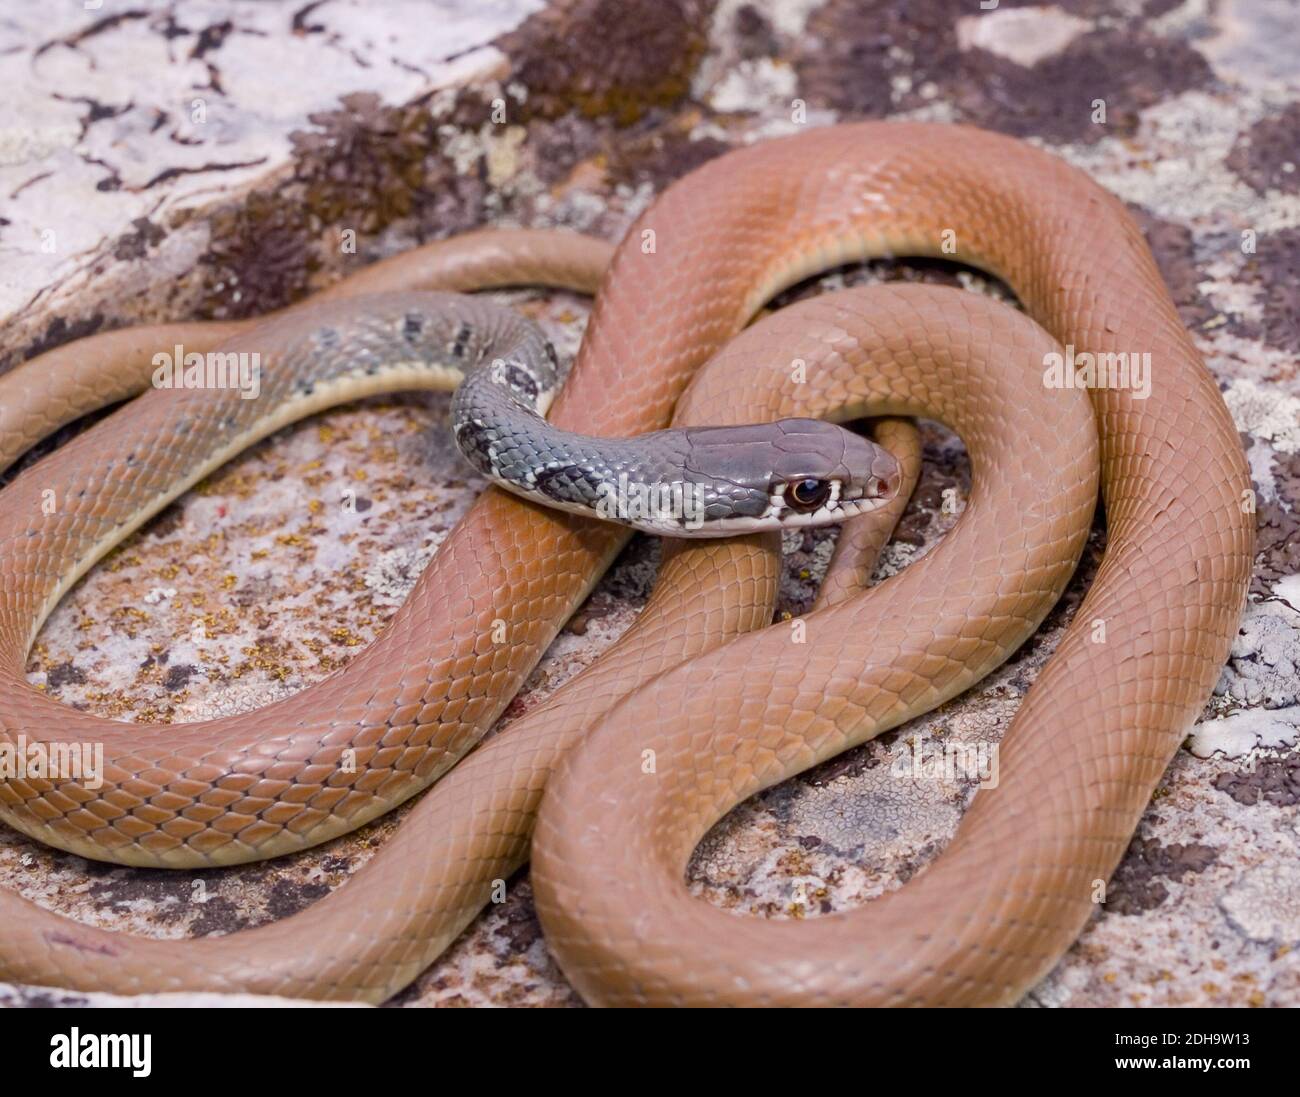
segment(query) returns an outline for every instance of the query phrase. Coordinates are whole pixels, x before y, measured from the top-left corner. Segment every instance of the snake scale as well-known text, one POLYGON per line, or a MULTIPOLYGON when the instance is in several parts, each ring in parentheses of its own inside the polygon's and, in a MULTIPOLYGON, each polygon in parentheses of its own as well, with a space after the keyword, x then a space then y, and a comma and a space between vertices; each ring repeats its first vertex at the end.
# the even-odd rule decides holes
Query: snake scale
MULTIPOLYGON (((70 923, 12 892, 0 892, 0 976, 28 983, 123 991, 206 989, 380 1001, 415 978, 489 900, 492 884, 529 858, 547 945, 587 1001, 608 1004, 1008 1004, 1046 973, 1079 933, 1170 758, 1209 694, 1242 612, 1254 548, 1249 476, 1233 424, 1138 231, 1117 200, 1060 160, 1007 138, 953 125, 860 123, 757 144, 715 159, 666 190, 635 224, 605 272, 577 362, 549 413, 556 427, 614 439, 678 426, 800 417, 933 416, 955 427, 972 454, 972 498, 956 529, 920 561, 876 588, 859 589, 888 507, 850 523, 801 645, 771 622, 779 535, 667 542, 657 589, 631 629, 590 669, 462 761, 630 533, 489 489, 450 535, 385 633, 339 673, 274 706, 227 720, 155 730, 110 723, 65 708, 26 685, 22 667, 35 628, 93 546, 69 515, 26 537, 42 475, 86 485, 86 508, 147 508, 162 475, 148 461, 185 460, 172 401, 151 392, 48 457, 0 493, 0 725, 5 736, 92 738, 106 743, 107 781, 95 793, 66 780, 9 781, 0 792, 5 822, 60 847, 125 864, 213 865, 309 845, 357 826, 444 774, 380 852, 342 888, 291 918, 217 939, 150 941, 70 923), (745 797, 957 695, 1031 635, 1075 568, 1101 483, 1109 542, 1088 596, 1002 738, 999 786, 978 792, 946 851, 913 881, 862 908, 795 922, 738 917, 689 896, 684 864, 705 830, 745 797), (911 286, 843 291, 746 324, 779 289, 838 264, 886 254, 943 255, 986 269, 1010 284, 1034 321, 960 291, 911 286), (1064 346, 1094 353, 1151 353, 1151 390, 1048 388, 1042 362, 1064 346), (339 775, 343 749, 357 751, 358 773, 339 775), (496 619, 505 621, 505 643, 484 640, 496 619)), ((104 335, 50 352, 1 381, 0 458, 11 459, 47 428, 141 389, 153 346, 267 339, 266 326, 177 324, 104 335)), ((537 282, 592 289, 608 249, 577 236, 519 233, 471 236, 380 263, 319 297, 537 282)), ((271 320, 276 339, 309 338, 304 309, 271 320)), ((915 477, 915 443, 899 423, 900 464, 915 477)))

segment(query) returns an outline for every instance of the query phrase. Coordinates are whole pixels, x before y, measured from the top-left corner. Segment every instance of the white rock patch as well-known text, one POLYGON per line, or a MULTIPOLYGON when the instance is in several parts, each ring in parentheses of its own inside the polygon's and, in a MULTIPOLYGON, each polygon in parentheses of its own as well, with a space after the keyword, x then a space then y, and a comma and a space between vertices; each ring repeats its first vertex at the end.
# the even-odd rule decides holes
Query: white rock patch
POLYGON ((963 50, 979 48, 1025 67, 1031 67, 1043 59, 1058 53, 1091 26, 1090 22, 1052 7, 1029 7, 1012 9, 995 9, 986 14, 962 16, 956 23, 958 45, 963 50))

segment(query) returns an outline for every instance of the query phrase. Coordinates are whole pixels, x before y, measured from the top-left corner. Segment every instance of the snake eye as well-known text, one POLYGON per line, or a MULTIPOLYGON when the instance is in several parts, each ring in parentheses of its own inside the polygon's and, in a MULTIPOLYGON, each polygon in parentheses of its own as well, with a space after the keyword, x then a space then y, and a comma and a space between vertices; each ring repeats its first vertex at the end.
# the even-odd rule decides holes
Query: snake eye
POLYGON ((814 511, 824 504, 831 494, 832 485, 830 481, 813 478, 789 481, 785 497, 788 504, 797 511, 806 513, 814 511))

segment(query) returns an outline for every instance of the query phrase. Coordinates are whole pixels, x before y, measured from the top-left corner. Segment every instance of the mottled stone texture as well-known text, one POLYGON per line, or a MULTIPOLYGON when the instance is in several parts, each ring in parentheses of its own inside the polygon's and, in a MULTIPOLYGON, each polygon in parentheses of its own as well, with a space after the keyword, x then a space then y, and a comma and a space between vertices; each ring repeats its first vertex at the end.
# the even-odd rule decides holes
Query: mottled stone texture
MULTIPOLYGON (((1170 767, 1094 920, 1026 1005, 1300 1004, 1300 861, 1300 388, 1294 359, 1300 344, 1299 28, 1288 0, 1081 0, 1049 6, 1004 0, 991 12, 965 0, 518 0, 316 4, 139 0, 126 10, 28 2, 9 4, 0 25, 0 69, 20 108, 0 127, 1 369, 54 344, 137 319, 246 316, 293 300, 378 256, 479 224, 566 225, 616 238, 659 189, 730 146, 839 119, 901 117, 970 122, 1034 140, 1083 168, 1129 203, 1236 417, 1258 489, 1260 549, 1253 604, 1205 718, 1170 767)), ((374 636, 479 487, 445 437, 446 400, 413 396, 340 409, 280 433, 189 494, 82 581, 43 629, 29 663, 30 681, 70 704, 116 718, 168 723, 250 708, 322 678, 374 636), (357 497, 354 513, 321 504, 348 488, 357 497), (195 619, 210 639, 190 640, 195 619)), ((701 896, 739 912, 805 918, 851 907, 902 884, 943 850, 974 790, 968 781, 920 778, 907 771, 909 744, 994 744, 1085 591, 1105 542, 1099 528, 1078 578, 1036 639, 971 695, 758 797, 721 822, 696 851, 689 877, 701 896)), ((399 824, 401 810, 356 834, 280 862, 183 876, 94 865, 0 834, 0 882, 84 921, 163 936, 223 933, 289 914, 341 884, 399 824)), ((398 998, 398 1004, 577 1004, 546 952, 523 873, 450 951, 398 998)), ((634 618, 656 570, 657 546, 639 538, 551 650, 503 721, 505 725, 594 658, 634 618)), ((950 434, 928 427, 926 476, 881 573, 902 567, 953 524, 969 485, 964 453, 950 434)), ((853 267, 787 294, 873 280, 938 280, 1004 296, 1001 286, 945 264, 889 262, 853 267)), ((808 607, 834 534, 790 537, 780 615, 808 607)), ((567 357, 580 339, 587 304, 568 295, 505 295, 541 320, 567 357)), ((87 997, 13 988, 0 1000, 84 1004, 87 997)))

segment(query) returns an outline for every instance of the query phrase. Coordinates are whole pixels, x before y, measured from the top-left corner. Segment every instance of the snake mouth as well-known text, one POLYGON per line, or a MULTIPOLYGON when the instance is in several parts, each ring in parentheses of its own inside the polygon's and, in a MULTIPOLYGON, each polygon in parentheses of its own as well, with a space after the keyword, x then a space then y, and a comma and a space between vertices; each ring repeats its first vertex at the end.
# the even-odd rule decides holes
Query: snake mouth
POLYGON ((883 508, 895 499, 896 491, 885 488, 876 493, 864 491, 861 495, 840 500, 833 517, 821 516, 822 524, 838 522, 883 508))
POLYGON ((891 501, 901 490, 903 475, 902 469, 895 458, 882 450, 883 459, 877 459, 870 473, 855 481, 841 492, 839 504, 853 513, 874 509, 891 501))
MULTIPOLYGON (((874 475, 865 480, 854 490, 845 490, 840 481, 834 481, 834 488, 827 499, 816 507, 805 509, 790 506, 785 491, 774 494, 769 511, 759 520, 733 520, 725 523, 729 532, 739 533, 764 528, 788 529, 813 527, 837 524, 882 508, 895 498, 901 483, 901 470, 883 475, 874 475)), ((723 523, 718 523, 715 528, 722 531, 723 523)))

